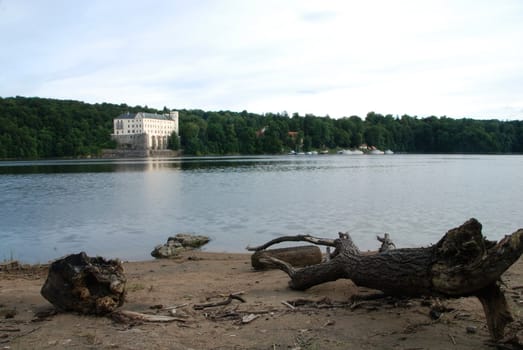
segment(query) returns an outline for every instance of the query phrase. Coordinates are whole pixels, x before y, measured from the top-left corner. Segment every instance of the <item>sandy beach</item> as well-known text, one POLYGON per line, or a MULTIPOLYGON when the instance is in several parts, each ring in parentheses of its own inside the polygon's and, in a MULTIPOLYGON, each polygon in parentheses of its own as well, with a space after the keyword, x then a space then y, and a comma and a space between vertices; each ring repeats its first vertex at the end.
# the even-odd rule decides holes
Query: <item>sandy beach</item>
MULTIPOLYGON (((124 263, 127 280, 127 299, 121 310, 176 317, 176 321, 165 323, 136 322, 120 323, 111 318, 80 315, 73 313, 55 313, 53 307, 39 293, 47 275, 47 267, 29 266, 3 267, 0 273, 0 348, 5 349, 492 349, 481 304, 476 298, 466 298, 443 300, 443 305, 435 316, 433 300, 415 299, 385 299, 355 302, 354 296, 374 294, 372 290, 356 287, 350 280, 339 280, 314 287, 304 292, 289 290, 287 275, 279 270, 253 271, 249 254, 233 254, 192 251, 183 253, 179 259, 124 263), (229 301, 226 305, 200 308, 203 304, 224 302, 229 301), (232 293, 241 297, 227 300, 232 293)), ((521 257, 503 276, 509 301, 515 318, 521 320, 523 312, 523 261, 521 257)))

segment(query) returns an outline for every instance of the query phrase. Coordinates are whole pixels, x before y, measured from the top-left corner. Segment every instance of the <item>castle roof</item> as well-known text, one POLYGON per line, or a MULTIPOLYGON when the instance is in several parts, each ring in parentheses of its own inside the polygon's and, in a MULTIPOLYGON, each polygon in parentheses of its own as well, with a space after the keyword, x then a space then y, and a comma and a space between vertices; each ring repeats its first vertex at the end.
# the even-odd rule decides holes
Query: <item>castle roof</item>
POLYGON ((172 120, 172 118, 168 115, 157 114, 151 113, 142 112, 136 113, 131 113, 127 112, 117 117, 117 119, 134 119, 139 116, 143 118, 150 119, 168 120, 172 120))

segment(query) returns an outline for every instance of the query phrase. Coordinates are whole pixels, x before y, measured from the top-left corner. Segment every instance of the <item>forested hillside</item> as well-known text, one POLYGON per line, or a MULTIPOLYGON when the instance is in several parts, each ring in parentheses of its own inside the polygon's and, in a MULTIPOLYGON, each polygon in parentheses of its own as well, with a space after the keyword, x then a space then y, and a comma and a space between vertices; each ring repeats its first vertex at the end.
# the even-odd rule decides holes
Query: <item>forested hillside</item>
POLYGON ((143 110, 143 107, 130 107, 126 105, 102 104, 91 104, 75 101, 35 98, 15 97, 17 98, 0 98, 0 158, 35 158, 58 157, 73 157, 99 154, 102 148, 111 148, 116 146, 109 138, 112 131, 112 119, 122 113, 127 111, 134 112, 143 110))
MULTIPOLYGON (((336 119, 311 115, 259 114, 226 111, 208 112, 197 110, 180 110, 180 132, 181 146, 186 154, 274 154, 295 150, 345 149, 356 147, 363 143, 383 149, 391 149, 397 152, 424 153, 523 153, 523 121, 514 121, 455 119, 440 117, 419 118, 406 115, 402 116, 382 115, 371 112, 363 119, 357 116, 336 119)), ((14 98, 0 98, 0 158, 29 158, 97 156, 103 148, 111 148, 116 145, 110 140, 113 118, 124 112, 164 112, 145 107, 109 104, 89 104, 76 101, 18 97, 14 98)))

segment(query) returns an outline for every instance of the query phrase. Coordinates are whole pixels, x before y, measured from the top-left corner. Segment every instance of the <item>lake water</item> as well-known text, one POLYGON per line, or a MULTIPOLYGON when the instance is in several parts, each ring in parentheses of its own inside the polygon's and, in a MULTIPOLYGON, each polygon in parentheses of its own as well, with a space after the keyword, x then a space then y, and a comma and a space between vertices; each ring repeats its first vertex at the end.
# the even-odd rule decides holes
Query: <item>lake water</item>
POLYGON ((398 247, 413 247, 435 243, 448 230, 475 216, 482 223, 484 233, 491 239, 498 239, 523 226, 523 156, 425 155, 359 156, 328 155, 324 156, 282 156, 108 160, 0 162, 0 260, 13 258, 32 263, 45 262, 74 252, 85 251, 89 254, 128 260, 151 259, 150 253, 156 244, 163 244, 170 235, 185 232, 208 235, 213 240, 203 249, 208 251, 245 252, 246 245, 257 245, 281 235, 307 234, 333 238, 341 231, 350 233, 359 247, 364 250, 377 249, 376 234, 389 233, 398 247))

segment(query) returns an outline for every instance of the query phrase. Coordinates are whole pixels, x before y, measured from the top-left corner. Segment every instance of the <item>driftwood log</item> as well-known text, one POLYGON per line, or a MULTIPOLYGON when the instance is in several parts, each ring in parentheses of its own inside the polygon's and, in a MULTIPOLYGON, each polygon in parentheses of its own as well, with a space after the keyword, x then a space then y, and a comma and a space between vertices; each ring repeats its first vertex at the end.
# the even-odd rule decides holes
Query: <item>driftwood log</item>
POLYGON ((274 268, 278 268, 278 265, 272 264, 267 259, 269 256, 286 262, 295 267, 301 267, 318 264, 322 262, 322 256, 320 248, 316 246, 308 245, 310 246, 303 246, 266 250, 260 250, 251 255, 251 263, 254 269, 258 270, 274 268))
POLYGON ((65 311, 74 311, 84 314, 104 315, 113 311, 124 303, 126 278, 124 274, 123 267, 119 260, 107 260, 101 257, 92 258, 83 253, 73 254, 53 262, 49 268, 48 276, 41 290, 42 296, 59 309, 65 311))
POLYGON ((340 234, 340 238, 333 240, 317 238, 310 236, 282 237, 257 247, 246 249, 255 251, 264 249, 273 244, 285 241, 305 241, 336 248, 324 263, 297 269, 285 261, 272 257, 265 258, 290 276, 289 284, 292 289, 303 290, 322 283, 344 278, 350 279, 357 285, 380 290, 389 295, 406 296, 425 296, 448 297, 477 296, 481 302, 485 313, 490 334, 496 340, 503 338, 506 325, 513 320, 503 292, 500 288, 500 276, 523 254, 523 228, 497 242, 488 241, 482 234, 482 225, 475 219, 470 219, 462 225, 447 232, 441 240, 434 246, 419 248, 393 249, 389 237, 384 237, 382 241, 386 246, 384 250, 373 254, 361 253, 348 234, 340 234))

